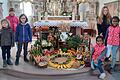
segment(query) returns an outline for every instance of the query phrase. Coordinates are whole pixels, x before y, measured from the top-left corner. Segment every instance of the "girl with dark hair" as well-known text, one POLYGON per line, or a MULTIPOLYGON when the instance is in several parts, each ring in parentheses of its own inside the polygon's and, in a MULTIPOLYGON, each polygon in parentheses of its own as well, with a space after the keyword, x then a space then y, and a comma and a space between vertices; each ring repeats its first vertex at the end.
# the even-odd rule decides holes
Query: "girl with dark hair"
POLYGON ((30 25, 26 22, 28 22, 28 19, 26 15, 25 14, 21 14, 19 18, 20 23, 17 25, 15 37, 15 41, 16 41, 18 45, 18 49, 16 54, 16 58, 15 65, 19 65, 19 58, 22 50, 22 46, 23 46, 24 52, 24 60, 25 62, 29 62, 29 60, 27 58, 27 53, 28 43, 31 42, 32 42, 32 31, 30 25))
POLYGON ((14 34, 12 30, 9 25, 9 23, 7 19, 3 19, 2 21, 1 19, 1 23, 2 29, 0 31, 0 43, 2 51, 3 67, 7 67, 7 63, 9 65, 13 65, 13 64, 10 58, 11 58, 10 52, 11 53, 10 51, 12 46, 13 48, 14 44, 14 34), (7 60, 6 58, 7 55, 7 60))
POLYGON ((106 33, 107 44, 107 48, 108 48, 106 57, 109 58, 110 54, 111 51, 112 53, 112 59, 110 67, 108 70, 108 72, 112 73, 111 72, 111 70, 114 70, 116 60, 116 56, 118 48, 120 48, 120 31, 119 20, 120 22, 119 17, 115 16, 113 16, 113 18, 111 20, 111 25, 108 29, 106 33))
POLYGON ((97 38, 96 36, 96 44, 93 48, 92 50, 92 54, 91 58, 92 56, 91 67, 92 69, 96 69, 96 68, 100 71, 100 75, 99 78, 104 79, 106 75, 102 65, 104 64, 102 63, 104 60, 107 50, 107 49, 104 44, 104 40, 102 36, 98 36, 97 38))

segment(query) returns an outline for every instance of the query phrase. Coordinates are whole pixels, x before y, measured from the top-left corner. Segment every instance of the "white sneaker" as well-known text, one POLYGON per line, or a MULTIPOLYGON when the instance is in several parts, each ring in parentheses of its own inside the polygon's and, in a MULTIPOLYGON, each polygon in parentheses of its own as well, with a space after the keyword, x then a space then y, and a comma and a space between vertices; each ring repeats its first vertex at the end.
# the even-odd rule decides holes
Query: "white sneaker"
POLYGON ((101 73, 99 77, 100 79, 104 79, 106 76, 106 74, 105 73, 101 73))

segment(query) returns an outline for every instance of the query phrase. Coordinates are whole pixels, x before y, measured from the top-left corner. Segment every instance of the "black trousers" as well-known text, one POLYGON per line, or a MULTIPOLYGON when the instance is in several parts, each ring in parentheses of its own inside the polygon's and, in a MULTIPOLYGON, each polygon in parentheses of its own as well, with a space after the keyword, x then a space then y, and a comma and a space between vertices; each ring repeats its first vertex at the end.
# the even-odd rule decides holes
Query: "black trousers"
POLYGON ((102 34, 104 39, 105 39, 106 33, 108 27, 102 27, 102 34))
POLYGON ((99 35, 102 33, 104 39, 105 39, 107 28, 108 30, 109 25, 105 25, 97 24, 98 34, 99 35))
POLYGON ((97 24, 98 35, 100 35, 102 32, 101 25, 99 24, 97 24))
POLYGON ((11 55, 10 54, 11 46, 1 46, 2 52, 2 56, 3 60, 6 60, 6 56, 7 54, 7 59, 10 59, 11 55))
POLYGON ((102 29, 102 33, 104 40, 105 46, 107 46, 107 39, 105 39, 107 30, 108 28, 108 26, 103 26, 102 29))
POLYGON ((17 46, 18 49, 16 55, 17 59, 18 57, 19 59, 22 49, 23 46, 24 54, 24 58, 26 58, 27 54, 28 42, 18 42, 18 48, 17 46))

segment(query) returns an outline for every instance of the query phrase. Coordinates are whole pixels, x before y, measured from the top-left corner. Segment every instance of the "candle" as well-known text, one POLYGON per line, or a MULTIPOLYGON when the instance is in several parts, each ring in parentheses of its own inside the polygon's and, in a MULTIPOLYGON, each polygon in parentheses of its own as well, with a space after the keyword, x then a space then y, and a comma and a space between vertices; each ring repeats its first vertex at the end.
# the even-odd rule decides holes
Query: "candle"
POLYGON ((47 4, 48 3, 51 1, 47 0, 47 4))
POLYGON ((63 1, 64 0, 60 0, 61 4, 63 1))
POLYGON ((41 18, 41 12, 38 12, 38 19, 40 22, 41 18))
POLYGON ((75 20, 75 12, 72 12, 72 20, 75 20))
POLYGON ((48 15, 46 11, 45 14, 45 20, 48 20, 48 15))

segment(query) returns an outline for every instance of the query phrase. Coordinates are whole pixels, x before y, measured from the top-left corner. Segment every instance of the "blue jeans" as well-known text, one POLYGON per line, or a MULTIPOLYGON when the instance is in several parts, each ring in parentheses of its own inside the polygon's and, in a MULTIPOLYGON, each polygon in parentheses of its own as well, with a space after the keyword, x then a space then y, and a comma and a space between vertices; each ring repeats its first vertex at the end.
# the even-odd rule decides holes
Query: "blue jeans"
MULTIPOLYGON (((91 63, 91 67, 95 69, 97 69, 101 72, 99 73, 104 73, 104 69, 103 68, 101 59, 105 57, 107 52, 107 48, 105 48, 102 52, 100 56, 99 56, 97 60, 98 60, 98 63, 96 65, 92 59, 91 63)), ((92 48, 91 54, 92 52, 91 57, 91 59, 94 52, 94 48, 92 48)))
MULTIPOLYGON (((107 54, 111 54, 109 53, 112 52, 112 59, 111 68, 114 68, 116 60, 116 57, 117 51, 120 46, 107 45, 108 49, 108 50, 107 54)), ((108 57, 109 56, 107 56, 107 57, 108 57)))
MULTIPOLYGON (((104 73, 104 69, 102 65, 103 65, 101 59, 105 57, 107 50, 107 48, 105 48, 102 52, 101 54, 98 58, 98 63, 96 64, 93 62, 90 63, 92 64, 91 67, 94 67, 92 68, 97 69, 101 72, 99 73, 104 73)), ((92 54, 94 52, 94 48, 93 50, 92 54)), ((93 60, 92 59, 92 61, 93 61, 93 60)))
POLYGON ((93 62, 94 69, 97 69, 101 72, 99 73, 104 73, 104 70, 102 65, 103 65, 101 60, 99 59, 97 64, 96 64, 93 62))

